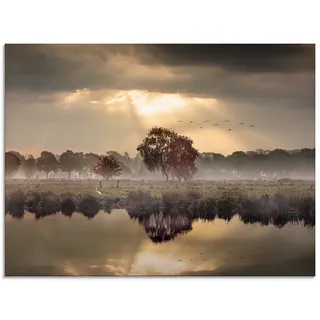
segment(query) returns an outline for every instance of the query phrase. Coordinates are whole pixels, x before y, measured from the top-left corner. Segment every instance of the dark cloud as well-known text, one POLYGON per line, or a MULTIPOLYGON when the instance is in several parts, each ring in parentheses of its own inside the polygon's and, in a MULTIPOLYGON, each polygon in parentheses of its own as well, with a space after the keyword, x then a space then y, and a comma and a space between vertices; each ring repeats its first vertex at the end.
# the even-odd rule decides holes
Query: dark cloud
MULTIPOLYGON (((308 74, 307 84, 309 88, 308 95, 313 95, 314 87, 315 53, 315 45, 200 45, 5 45, 5 78, 6 88, 27 88, 31 90, 73 90, 85 87, 98 89, 107 88, 128 90, 135 89, 144 89, 167 92, 183 91, 189 93, 228 95, 237 97, 252 95, 260 95, 260 79, 255 79, 254 83, 247 83, 246 76, 250 75, 265 74, 272 79, 281 74, 301 74, 302 79, 308 74), (133 59, 141 65, 150 68, 163 66, 173 74, 172 79, 163 79, 159 77, 152 80, 141 77, 134 78, 134 73, 130 79, 124 73, 125 67, 121 70, 112 68, 112 59, 121 57, 133 59)), ((274 81, 272 90, 264 93, 275 97, 288 94, 287 90, 276 89, 277 80, 274 81)), ((288 88, 291 93, 296 95, 300 92, 299 87, 305 85, 299 81, 299 86, 295 86, 296 90, 292 90, 290 78, 288 88)), ((136 63, 131 60, 131 67, 136 63)), ((265 80, 261 79, 262 86, 265 80)))
POLYGON ((304 72, 309 71, 313 72, 315 67, 315 45, 277 44, 200 44, 196 45, 192 44, 180 44, 152 45, 137 46, 137 51, 142 53, 143 62, 148 63, 158 63, 173 66, 217 66, 225 69, 229 71, 242 72, 304 72))
POLYGON ((35 91, 52 91, 63 90, 70 91, 86 87, 108 87, 108 79, 113 80, 117 75, 99 74, 93 66, 101 64, 103 61, 100 51, 84 49, 74 46, 38 45, 5 45, 5 81, 6 89, 25 89, 35 91))

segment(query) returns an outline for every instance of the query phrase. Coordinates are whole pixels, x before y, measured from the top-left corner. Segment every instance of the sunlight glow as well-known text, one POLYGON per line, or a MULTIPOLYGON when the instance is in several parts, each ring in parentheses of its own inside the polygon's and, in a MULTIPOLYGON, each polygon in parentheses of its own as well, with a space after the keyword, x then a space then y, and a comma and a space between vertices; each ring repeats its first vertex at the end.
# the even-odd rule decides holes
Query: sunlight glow
POLYGON ((107 105, 111 105, 115 103, 122 102, 129 98, 132 104, 136 106, 138 112, 143 116, 151 117, 156 115, 162 113, 170 111, 174 109, 185 107, 187 104, 187 100, 183 98, 178 94, 171 94, 153 93, 143 90, 133 90, 129 91, 121 91, 106 102, 104 103, 107 105))
POLYGON ((173 257, 171 258, 160 254, 147 252, 142 252, 144 253, 138 254, 137 258, 129 274, 139 274, 144 273, 151 274, 155 273, 159 274, 170 274, 172 275, 177 274, 185 270, 187 266, 185 261, 179 261, 173 257))
POLYGON ((67 104, 75 102, 78 98, 89 94, 89 90, 86 88, 82 88, 84 89, 78 89, 73 93, 65 97, 64 101, 62 102, 67 104))

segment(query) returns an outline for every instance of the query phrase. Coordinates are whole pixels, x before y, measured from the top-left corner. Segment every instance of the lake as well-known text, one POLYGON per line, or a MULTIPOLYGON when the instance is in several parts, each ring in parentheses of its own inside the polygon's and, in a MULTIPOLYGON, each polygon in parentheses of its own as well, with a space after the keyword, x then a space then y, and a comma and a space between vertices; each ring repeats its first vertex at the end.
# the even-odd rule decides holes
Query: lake
POLYGON ((315 276, 315 228, 305 227, 301 225, 288 224, 281 228, 272 225, 262 226, 258 223, 244 224, 235 215, 230 222, 217 218, 213 221, 191 220, 185 217, 167 217, 159 219, 153 216, 144 221, 131 219, 126 210, 112 210, 111 215, 101 210, 91 221, 79 213, 74 213, 70 218, 59 213, 35 221, 33 213, 26 213, 21 221, 6 215, 5 226, 5 276, 20 275, 38 276, 57 275, 61 276, 86 275, 104 276, 135 275, 162 275, 199 276, 203 275, 266 276, 315 276))

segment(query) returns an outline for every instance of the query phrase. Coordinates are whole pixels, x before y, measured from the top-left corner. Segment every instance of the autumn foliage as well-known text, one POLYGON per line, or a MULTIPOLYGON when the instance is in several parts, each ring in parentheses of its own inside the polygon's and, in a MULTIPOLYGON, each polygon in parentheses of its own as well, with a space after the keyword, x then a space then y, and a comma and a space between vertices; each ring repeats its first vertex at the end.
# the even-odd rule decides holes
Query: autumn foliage
POLYGON ((104 156, 100 156, 97 163, 93 166, 93 169, 94 173, 99 175, 107 179, 108 179, 114 176, 118 176, 120 175, 122 170, 120 162, 113 156, 111 155, 108 155, 104 156))
POLYGON ((149 132, 147 136, 140 145, 138 145, 137 150, 142 157, 145 164, 149 171, 159 171, 163 173, 168 181, 169 177, 176 178, 180 181, 182 179, 187 180, 191 179, 194 174, 197 170, 195 165, 195 161, 198 155, 198 151, 193 146, 193 141, 187 137, 179 135, 172 130, 160 127, 154 127, 149 132))

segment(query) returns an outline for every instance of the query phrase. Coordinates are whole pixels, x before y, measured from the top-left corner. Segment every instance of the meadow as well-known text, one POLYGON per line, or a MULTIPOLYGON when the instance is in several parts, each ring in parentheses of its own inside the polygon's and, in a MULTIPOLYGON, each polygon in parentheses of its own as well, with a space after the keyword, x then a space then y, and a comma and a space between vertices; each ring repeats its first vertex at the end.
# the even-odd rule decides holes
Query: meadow
POLYGON ((282 185, 277 181, 233 180, 222 181, 204 180, 195 180, 187 182, 144 180, 119 180, 119 187, 117 187, 117 180, 102 181, 102 188, 100 188, 98 180, 37 180, 11 179, 6 181, 5 187, 6 195, 10 195, 11 193, 20 189, 25 192, 51 192, 57 195, 70 194, 77 196, 90 195, 99 197, 96 191, 97 186, 102 194, 102 197, 111 198, 115 197, 126 198, 130 192, 136 190, 149 191, 153 197, 161 197, 162 192, 180 192, 197 191, 201 193, 203 197, 216 196, 220 196, 227 193, 230 197, 235 197, 239 195, 252 196, 254 197, 266 194, 273 195, 279 193, 287 195, 290 194, 309 196, 314 196, 314 181, 302 180, 296 180, 289 184, 282 185))

